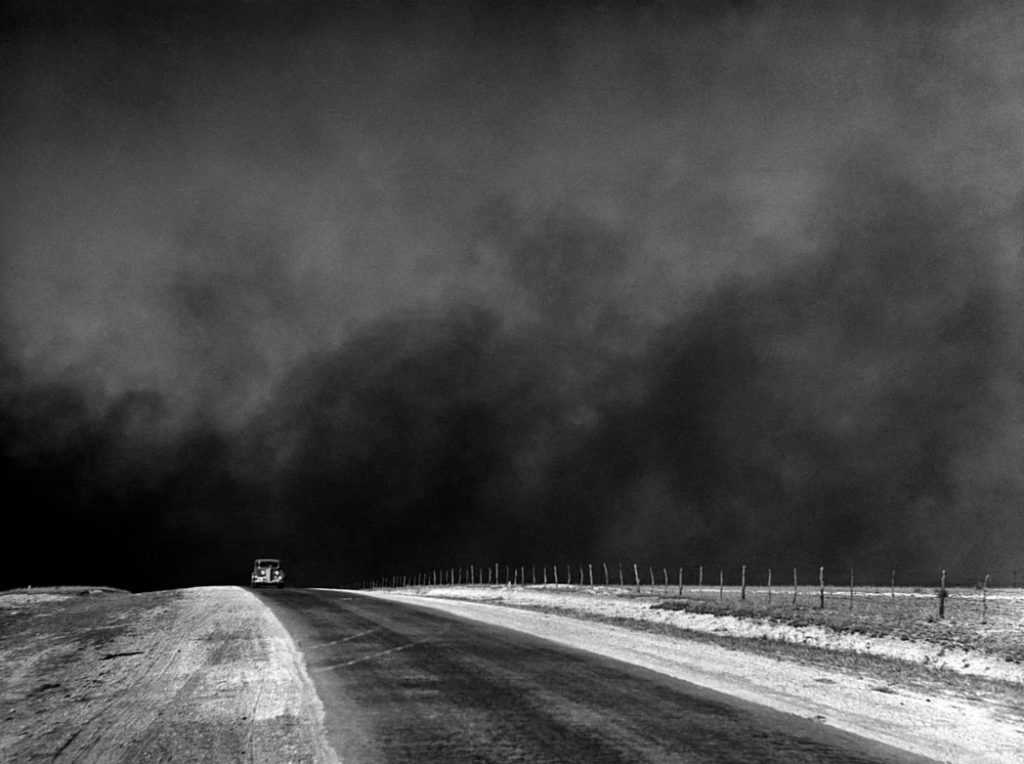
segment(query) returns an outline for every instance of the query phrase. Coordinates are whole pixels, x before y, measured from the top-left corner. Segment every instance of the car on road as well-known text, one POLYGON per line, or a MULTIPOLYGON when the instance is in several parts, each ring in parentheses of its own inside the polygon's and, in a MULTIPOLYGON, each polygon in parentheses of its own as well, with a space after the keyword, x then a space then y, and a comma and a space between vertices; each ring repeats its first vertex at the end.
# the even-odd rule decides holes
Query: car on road
POLYGON ((251 585, 254 589, 260 586, 275 586, 282 589, 284 585, 285 575, 284 570, 282 569, 280 560, 275 558, 256 558, 251 576, 251 585))

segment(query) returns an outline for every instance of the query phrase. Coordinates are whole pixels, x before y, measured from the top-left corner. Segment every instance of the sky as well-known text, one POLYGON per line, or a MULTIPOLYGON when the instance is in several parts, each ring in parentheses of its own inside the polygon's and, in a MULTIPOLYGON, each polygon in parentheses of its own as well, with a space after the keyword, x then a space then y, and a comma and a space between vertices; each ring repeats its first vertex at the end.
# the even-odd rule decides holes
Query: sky
POLYGON ((8 490, 7 513, 28 527, 15 553, 21 583, 94 583, 137 589, 245 581, 253 557, 280 556, 298 584, 337 585, 458 566, 624 563, 697 569, 856 569, 864 580, 930 583, 944 569, 962 583, 1024 571, 1024 12, 1013 2, 596 2, 532 3, 234 0, 72 4, 24 0, 3 11, 0 82, 0 465, 8 490))

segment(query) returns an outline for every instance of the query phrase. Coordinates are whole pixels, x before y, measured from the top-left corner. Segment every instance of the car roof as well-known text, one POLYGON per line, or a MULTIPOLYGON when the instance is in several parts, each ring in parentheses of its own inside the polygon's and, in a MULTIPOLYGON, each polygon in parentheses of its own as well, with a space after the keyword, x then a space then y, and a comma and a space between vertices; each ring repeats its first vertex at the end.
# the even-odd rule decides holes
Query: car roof
POLYGON ((278 563, 280 562, 279 558, 256 558, 255 563, 278 563))

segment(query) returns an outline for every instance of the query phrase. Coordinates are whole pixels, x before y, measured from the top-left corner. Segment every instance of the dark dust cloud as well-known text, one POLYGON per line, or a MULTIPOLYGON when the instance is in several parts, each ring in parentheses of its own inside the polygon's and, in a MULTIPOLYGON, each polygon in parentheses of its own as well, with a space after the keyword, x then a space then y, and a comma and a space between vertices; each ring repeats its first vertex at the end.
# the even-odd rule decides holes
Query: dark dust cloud
POLYGON ((283 556, 296 583, 330 585, 451 566, 584 564, 857 569, 862 579, 932 582, 941 568, 963 583, 1024 569, 1024 154, 1024 15, 1016 3, 657 2, 564 4, 236 2, 53 3, 21 1, 2 11, 0 147, 3 200, 0 408, 10 584, 91 583, 143 588, 242 581, 254 556, 283 556))

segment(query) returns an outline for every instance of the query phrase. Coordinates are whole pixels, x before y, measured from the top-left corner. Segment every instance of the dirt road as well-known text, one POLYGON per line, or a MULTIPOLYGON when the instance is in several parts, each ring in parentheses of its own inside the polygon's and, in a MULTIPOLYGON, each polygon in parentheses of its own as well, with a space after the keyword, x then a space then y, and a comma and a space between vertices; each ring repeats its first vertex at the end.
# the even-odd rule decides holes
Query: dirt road
POLYGON ((309 672, 328 711, 326 724, 332 745, 346 764, 505 762, 609 764, 613 762, 660 762, 714 764, 797 764, 888 764, 921 762, 925 759, 802 718, 743 701, 652 671, 513 631, 399 602, 380 600, 349 592, 288 590, 261 594, 295 638, 306 657, 309 672))
POLYGON ((815 664, 807 664, 634 629, 514 607, 515 598, 501 604, 416 596, 403 593, 372 592, 369 596, 414 604, 508 628, 638 665, 760 704, 810 718, 820 718, 825 724, 953 764, 1017 764, 1024 760, 1024 731, 1017 716, 1008 714, 1007 709, 971 696, 941 696, 926 688, 883 681, 868 673, 861 676, 815 664))

